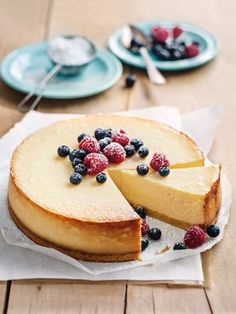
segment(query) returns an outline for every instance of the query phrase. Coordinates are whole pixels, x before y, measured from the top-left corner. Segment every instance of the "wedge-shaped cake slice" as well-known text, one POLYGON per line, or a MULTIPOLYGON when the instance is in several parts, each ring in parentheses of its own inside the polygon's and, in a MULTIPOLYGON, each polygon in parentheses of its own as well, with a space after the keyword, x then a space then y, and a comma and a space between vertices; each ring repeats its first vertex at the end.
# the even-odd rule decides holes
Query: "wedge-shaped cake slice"
POLYGON ((166 177, 161 177, 158 172, 152 171, 144 177, 137 174, 136 170, 121 170, 123 171, 110 170, 110 174, 118 187, 128 201, 133 205, 142 205, 146 208, 149 215, 158 218, 167 222, 185 229, 192 225, 196 224, 204 227, 214 222, 220 207, 221 201, 220 172, 220 165, 210 165, 210 166, 179 169, 171 169, 170 174, 166 177))

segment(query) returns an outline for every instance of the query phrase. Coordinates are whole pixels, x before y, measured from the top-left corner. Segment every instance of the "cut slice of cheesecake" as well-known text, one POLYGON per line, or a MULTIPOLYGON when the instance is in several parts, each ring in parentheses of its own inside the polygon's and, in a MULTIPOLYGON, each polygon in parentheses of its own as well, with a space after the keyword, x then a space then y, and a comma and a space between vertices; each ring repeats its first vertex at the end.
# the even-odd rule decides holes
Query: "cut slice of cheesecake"
POLYGON ((192 225, 198 225, 205 227, 215 221, 221 202, 220 173, 220 165, 210 165, 210 166, 179 169, 171 169, 170 174, 166 177, 161 177, 158 172, 152 171, 144 177, 137 174, 136 170, 124 170, 118 171, 114 170, 110 170, 111 177, 125 197, 132 205, 143 205, 147 210, 148 214, 152 216, 185 229, 192 225))

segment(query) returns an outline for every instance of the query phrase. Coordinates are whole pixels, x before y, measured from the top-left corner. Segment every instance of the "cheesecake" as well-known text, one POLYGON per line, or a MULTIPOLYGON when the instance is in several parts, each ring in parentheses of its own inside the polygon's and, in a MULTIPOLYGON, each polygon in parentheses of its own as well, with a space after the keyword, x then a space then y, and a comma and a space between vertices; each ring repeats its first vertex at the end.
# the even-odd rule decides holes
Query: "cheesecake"
POLYGON ((198 224, 203 225, 214 221, 220 204, 220 170, 219 166, 204 167, 204 156, 192 139, 183 133, 163 124, 149 120, 137 118, 111 115, 97 115, 68 120, 60 121, 38 131, 27 138, 15 149, 11 162, 8 195, 10 213, 17 226, 32 240, 41 245, 54 248, 75 258, 87 261, 110 262, 135 260, 140 257, 141 219, 134 211, 131 205, 137 203, 146 206, 149 214, 185 228, 188 224, 198 224), (141 138, 149 151, 149 155, 141 160, 137 153, 119 163, 110 163, 104 171, 107 179, 104 184, 99 184, 96 180, 94 175, 87 174, 80 185, 72 185, 68 179, 73 171, 70 160, 57 156, 57 148, 63 144, 71 148, 78 148, 78 135, 83 133, 93 135, 96 128, 118 130, 123 128, 130 138, 141 138), (151 172, 145 177, 139 176, 136 171, 136 167, 141 162, 150 163, 152 156, 155 152, 160 152, 168 156, 171 170, 169 177, 161 178, 157 172, 151 172))

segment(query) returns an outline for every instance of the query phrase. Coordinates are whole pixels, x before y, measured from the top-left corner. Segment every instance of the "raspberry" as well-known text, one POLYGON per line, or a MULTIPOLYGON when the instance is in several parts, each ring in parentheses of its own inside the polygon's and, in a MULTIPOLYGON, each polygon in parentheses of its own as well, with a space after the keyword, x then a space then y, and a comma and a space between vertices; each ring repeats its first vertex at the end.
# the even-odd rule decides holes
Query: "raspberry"
POLYGON ((126 156, 126 154, 124 148, 118 143, 112 142, 112 143, 106 146, 103 151, 104 154, 111 163, 119 163, 125 160, 126 156))
POLYGON ((146 235, 148 233, 149 229, 149 225, 147 221, 148 220, 142 219, 141 230, 141 232, 142 236, 146 235))
POLYGON ((84 150, 88 153, 99 153, 100 151, 100 146, 97 140, 94 138, 90 136, 86 136, 79 144, 79 148, 85 149, 84 150))
POLYGON ((195 225, 195 226, 190 227, 187 231, 184 237, 184 242, 187 247, 192 249, 202 245, 206 240, 206 234, 199 226, 195 225))
POLYGON ((195 44, 190 44, 192 45, 188 45, 186 48, 187 57, 191 58, 197 56, 200 52, 199 47, 195 44))
POLYGON ((155 170, 159 171, 161 167, 165 166, 168 167, 170 166, 170 162, 169 161, 165 155, 161 153, 155 153, 150 163, 150 166, 155 170))
POLYGON ((183 32, 183 29, 181 27, 177 26, 172 29, 173 34, 173 38, 175 39, 179 37, 183 32))
POLYGON ((126 146, 129 142, 129 138, 125 132, 125 131, 121 129, 121 130, 115 132, 112 137, 112 142, 116 142, 123 146, 126 146))
POLYGON ((155 40, 159 42, 164 43, 167 39, 169 35, 169 33, 167 29, 160 27, 155 27, 152 31, 152 35, 154 39, 155 40))
POLYGON ((106 157, 104 155, 96 153, 91 153, 87 155, 84 160, 84 165, 88 168, 87 173, 91 175, 95 175, 101 172, 106 168, 108 167, 108 161, 106 157))

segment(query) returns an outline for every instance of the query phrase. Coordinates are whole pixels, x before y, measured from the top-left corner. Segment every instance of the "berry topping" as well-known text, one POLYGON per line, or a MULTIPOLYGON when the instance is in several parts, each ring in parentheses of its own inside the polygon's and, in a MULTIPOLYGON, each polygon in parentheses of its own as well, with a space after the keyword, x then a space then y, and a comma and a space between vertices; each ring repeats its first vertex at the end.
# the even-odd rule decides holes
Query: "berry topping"
POLYGON ((74 169, 76 165, 77 166, 79 164, 83 164, 83 161, 82 160, 78 158, 74 158, 72 162, 72 165, 74 169))
POLYGON ((207 227, 206 231, 209 237, 213 237, 213 238, 218 236, 220 233, 220 228, 216 225, 211 225, 207 227))
POLYGON ((97 128, 94 133, 95 138, 98 140, 105 138, 107 136, 107 132, 106 129, 98 128, 97 128))
POLYGON ((82 160, 84 160, 84 159, 87 154, 85 150, 83 149, 78 149, 76 155, 78 156, 76 157, 82 160))
POLYGON ((150 163, 150 166, 155 170, 159 171, 161 167, 165 166, 168 167, 170 166, 170 164, 167 158, 164 154, 160 153, 155 153, 150 163))
POLYGON ((138 206, 134 208, 134 211, 143 219, 147 218, 146 217, 146 213, 145 210, 143 206, 138 206))
POLYGON ((159 42, 164 43, 167 39, 169 35, 169 33, 167 29, 160 27, 154 27, 152 31, 152 35, 154 39, 155 40, 159 42))
POLYGON ((82 180, 82 178, 83 178, 81 174, 77 173, 73 173, 70 177, 70 182, 75 185, 80 184, 82 180))
POLYGON ((173 248, 173 250, 183 250, 187 248, 185 244, 183 242, 179 242, 175 244, 173 248))
POLYGON ((85 176, 87 174, 87 170, 88 170, 86 166, 83 164, 77 164, 74 169, 75 173, 79 173, 80 174, 83 176, 85 176))
POLYGON ((173 38, 176 39, 177 38, 184 32, 182 28, 178 26, 174 27, 172 31, 173 33, 173 38))
POLYGON ((84 164, 88 169, 87 173, 91 175, 95 175, 103 171, 108 165, 108 161, 106 157, 104 155, 96 153, 91 153, 87 155, 84 160, 84 164))
POLYGON ((161 237, 162 233, 160 229, 156 228, 153 228, 149 229, 148 233, 148 237, 153 240, 159 240, 161 237))
POLYGON ((142 236, 146 235, 148 233, 149 229, 149 225, 147 221, 148 220, 142 219, 141 230, 141 232, 142 236))
POLYGON ((159 170, 159 174, 163 177, 164 177, 168 175, 169 175, 170 171, 170 169, 168 167, 164 166, 162 166, 159 170))
POLYGON ((136 76, 137 75, 131 74, 126 77, 125 85, 128 89, 129 88, 133 87, 136 81, 136 76))
POLYGON ((130 157, 134 155, 135 151, 135 149, 133 145, 129 144, 125 146, 124 149, 126 153, 126 157, 130 157))
POLYGON ((110 137, 106 137, 104 138, 100 140, 99 139, 99 143, 101 151, 103 151, 103 150, 107 145, 111 143, 111 138, 110 137))
POLYGON ((187 57, 191 58, 197 56, 200 52, 198 45, 194 44, 191 44, 187 46, 186 49, 187 57))
POLYGON ((65 145, 63 145, 59 147, 58 148, 57 152, 60 157, 65 157, 69 155, 70 151, 69 147, 65 145))
POLYGON ((99 183, 105 183, 107 181, 107 177, 105 173, 101 173, 96 176, 96 181, 99 183))
POLYGON ((119 163, 125 160, 126 156, 126 154, 124 148, 118 143, 112 142, 112 143, 106 146, 103 151, 104 154, 111 163, 119 163))
POLYGON ((149 168, 148 166, 144 164, 139 164, 141 165, 138 165, 136 169, 138 174, 142 176, 144 176, 149 172, 149 168))
POLYGON ((118 131, 117 131, 113 134, 112 138, 112 142, 114 142, 118 143, 123 146, 126 146, 129 142, 129 138, 125 132, 126 131, 120 130, 118 131))
POLYGON ((147 157, 149 153, 149 149, 145 146, 141 146, 138 151, 139 156, 142 158, 143 158, 147 157))
POLYGON ((187 247, 192 249, 201 246, 206 240, 206 234, 199 226, 195 225, 195 226, 190 227, 187 231, 184 237, 184 242, 187 247))
POLYGON ((79 143, 88 135, 84 133, 83 133, 79 135, 77 139, 79 143))
POLYGON ((143 141, 138 138, 134 138, 130 140, 130 144, 134 146, 136 151, 138 151, 139 148, 144 145, 143 141))
POLYGON ((98 141, 94 138, 90 136, 87 136, 80 142, 79 147, 83 149, 88 153, 99 153, 100 151, 100 147, 98 141))
POLYGON ((69 156, 69 158, 72 162, 75 158, 79 158, 80 159, 78 155, 78 150, 76 149, 74 149, 70 151, 69 156))
POLYGON ((142 238, 141 241, 141 250, 143 251, 148 247, 149 243, 148 239, 146 238, 142 238))

